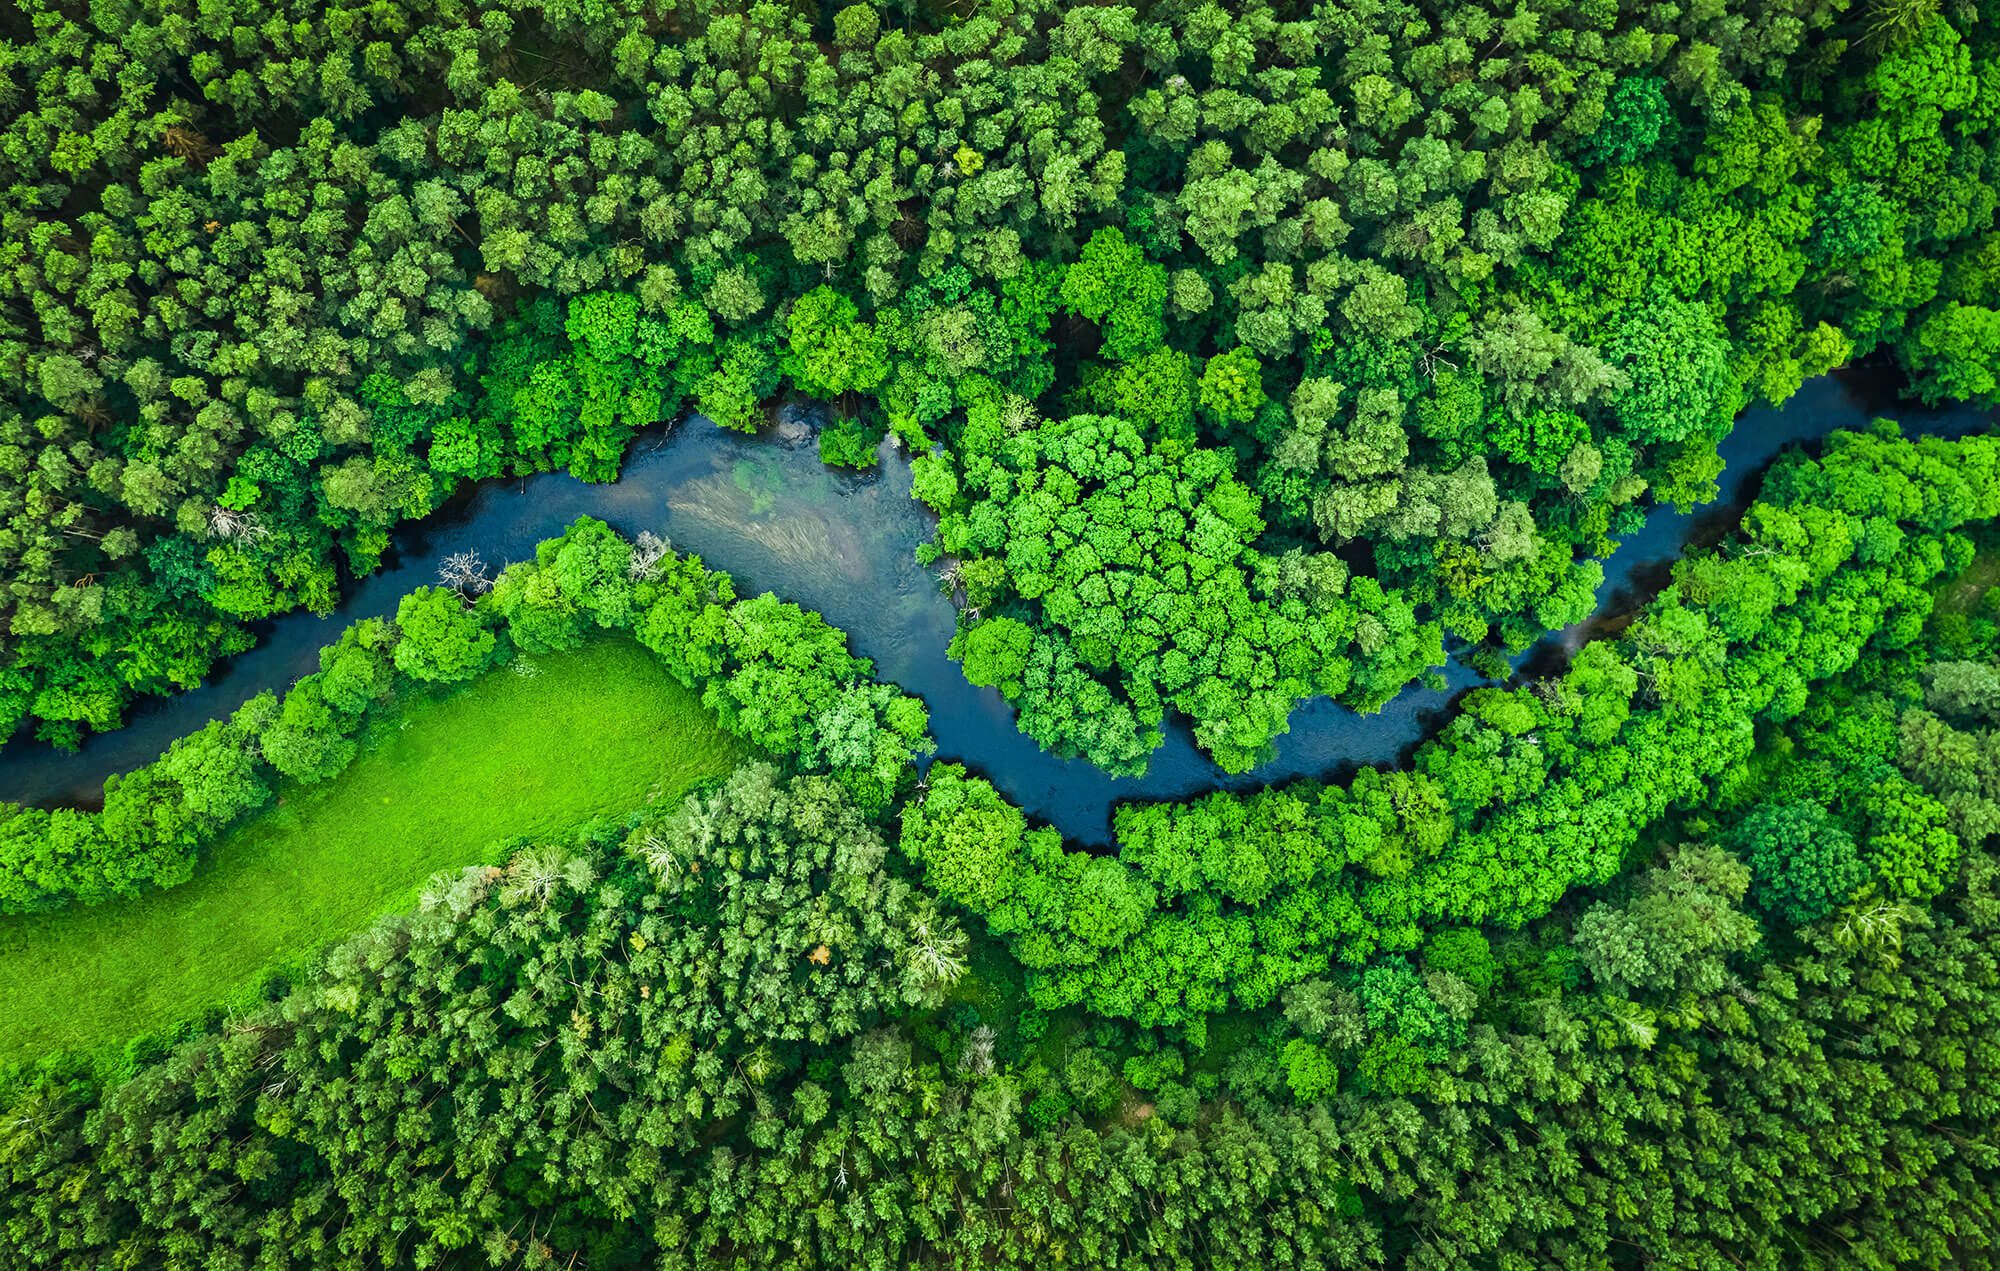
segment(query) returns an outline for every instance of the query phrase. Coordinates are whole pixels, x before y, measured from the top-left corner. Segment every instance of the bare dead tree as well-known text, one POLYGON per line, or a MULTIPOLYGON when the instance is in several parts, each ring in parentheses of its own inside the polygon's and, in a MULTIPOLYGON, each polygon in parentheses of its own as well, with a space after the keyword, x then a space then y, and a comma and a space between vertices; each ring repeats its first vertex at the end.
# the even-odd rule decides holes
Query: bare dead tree
POLYGON ((218 505, 211 511, 208 522, 209 533, 214 537, 235 541, 255 542, 267 536, 269 531, 262 526, 253 513, 240 512, 218 505))
POLYGON ((984 1077, 990 1075, 994 1069, 994 1055, 998 1033, 989 1025, 981 1024, 972 1031, 962 1054, 959 1065, 962 1070, 976 1077, 984 1077))
POLYGON ((1003 423, 1009 433, 1017 433, 1036 426, 1040 421, 1039 411, 1032 401, 1017 394, 1010 394, 1003 405, 1003 423))
POLYGON ((664 537, 649 531, 642 531, 633 543, 628 568, 628 576, 633 582, 650 581, 657 577, 663 563, 672 551, 671 542, 664 537))
POLYGON ((448 556, 440 563, 439 576, 440 582, 467 600, 492 589, 493 580, 477 551, 468 550, 448 556))
POLYGON ((559 893, 565 881, 566 856, 560 848, 545 847, 520 852, 509 865, 501 894, 503 901, 512 904, 532 902, 537 909, 545 908, 559 893))
POLYGON ((1422 351, 1419 357, 1420 369, 1424 377, 1434 379, 1440 366, 1453 371, 1458 369, 1457 364, 1444 356, 1445 345, 1440 342, 1431 347, 1422 351))
POLYGON ((679 852, 671 841, 658 834, 650 834, 638 844, 638 853, 647 866, 665 883, 672 883, 681 865, 679 852))
POLYGON ((967 939, 957 926, 942 919, 931 906, 926 905, 915 913, 909 932, 910 940, 908 951, 912 966, 925 982, 947 987, 956 982, 966 971, 965 951, 967 939))
POLYGON ((680 421, 679 416, 663 422, 659 437, 649 446, 645 448, 649 451, 657 450, 665 446, 672 437, 680 421))

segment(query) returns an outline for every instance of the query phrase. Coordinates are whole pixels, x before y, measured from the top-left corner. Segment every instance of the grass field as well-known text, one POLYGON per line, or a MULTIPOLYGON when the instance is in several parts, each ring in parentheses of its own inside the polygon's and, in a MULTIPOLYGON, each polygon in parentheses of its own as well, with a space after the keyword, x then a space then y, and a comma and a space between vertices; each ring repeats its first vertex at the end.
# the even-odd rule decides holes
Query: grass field
POLYGON ((271 972, 297 970, 319 948, 410 902, 434 871, 487 861, 498 841, 516 835, 561 834, 599 813, 621 814, 731 769, 745 751, 643 648, 623 639, 530 659, 536 674, 490 673, 443 700, 418 701, 379 720, 345 774, 323 785, 282 787, 281 804, 238 827, 209 852, 191 882, 135 900, 0 921, 0 1067, 62 1050, 100 1052, 251 994, 271 972))
POLYGON ((1988 547, 1980 552, 1961 574, 1936 588, 1936 612, 1947 614, 1968 614, 1982 603, 1988 590, 2000 585, 2000 548, 1988 547))

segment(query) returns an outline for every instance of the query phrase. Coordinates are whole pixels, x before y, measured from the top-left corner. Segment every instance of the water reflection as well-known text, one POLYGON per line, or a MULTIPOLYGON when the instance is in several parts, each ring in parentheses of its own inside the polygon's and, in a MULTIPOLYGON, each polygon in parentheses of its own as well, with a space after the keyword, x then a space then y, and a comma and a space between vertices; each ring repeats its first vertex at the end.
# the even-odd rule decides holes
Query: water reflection
MULTIPOLYGON (((877 674, 926 699, 941 758, 962 762, 988 776, 1015 804, 1085 845, 1108 843, 1111 805, 1123 799, 1178 799, 1216 789, 1241 789, 1301 776, 1336 776, 1358 764, 1396 762, 1428 733, 1435 714, 1481 677, 1454 660, 1444 668, 1445 689, 1410 689, 1376 715, 1359 716, 1322 698, 1297 709, 1271 763, 1236 777, 1225 776, 1196 749, 1185 722, 1172 723, 1144 778, 1112 778, 1083 761, 1049 757, 1015 729, 1012 710, 996 690, 971 687, 943 654, 954 627, 954 609, 913 553, 931 529, 928 513, 910 498, 911 465, 886 444, 880 468, 860 475, 825 468, 799 415, 787 414, 761 438, 728 433, 699 418, 640 438, 617 484, 588 485, 561 473, 486 485, 400 533, 383 569, 351 587, 339 612, 324 618, 304 613, 258 624, 259 647, 221 666, 201 688, 141 709, 124 730, 91 738, 75 755, 23 740, 0 749, 0 798, 42 804, 88 804, 101 797, 103 778, 150 761, 173 739, 229 712, 263 688, 281 688, 317 667, 317 650, 357 618, 391 613, 403 593, 434 580, 445 555, 473 549, 491 565, 521 559, 580 515, 596 516, 629 536, 650 529, 734 576, 745 595, 770 589, 848 631, 855 651, 874 660, 877 674)), ((1553 668, 1607 616, 1629 613, 1659 586, 1690 535, 1733 525, 1768 463, 1784 446, 1864 423, 1885 409, 1878 380, 1814 380, 1784 408, 1746 412, 1722 450, 1721 501, 1690 515, 1658 508, 1607 564, 1598 618, 1550 637, 1515 663, 1553 668)), ((1939 412, 1896 406, 1908 430, 1956 435, 1991 419, 1977 409, 1939 412)))

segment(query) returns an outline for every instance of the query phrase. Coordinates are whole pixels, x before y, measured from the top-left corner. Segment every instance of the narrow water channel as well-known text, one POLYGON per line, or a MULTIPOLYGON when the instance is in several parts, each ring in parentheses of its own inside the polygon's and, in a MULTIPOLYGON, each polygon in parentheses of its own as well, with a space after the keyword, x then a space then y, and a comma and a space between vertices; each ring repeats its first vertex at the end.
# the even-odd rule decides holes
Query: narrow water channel
MULTIPOLYGON (((669 431, 640 436, 617 483, 591 486, 562 473, 488 485, 400 532, 383 569, 352 587, 334 615, 299 613, 257 625, 258 647, 220 666, 200 688, 138 709, 125 729, 92 737, 74 754, 22 739, 0 748, 0 799, 43 806, 93 804, 106 777, 147 763, 173 741, 266 689, 279 690, 317 668, 317 650, 359 618, 392 613, 402 594, 435 580, 442 557, 471 549, 494 567, 521 558, 583 514, 600 518, 628 536, 650 529, 733 576, 744 594, 770 589, 846 630, 856 652, 874 660, 877 675, 925 698, 942 759, 962 762, 986 775, 1019 807, 1085 845, 1107 844, 1112 804, 1130 799, 1179 799, 1216 789, 1242 789, 1302 776, 1331 776, 1356 764, 1394 762, 1427 734, 1435 714, 1481 677, 1455 661, 1445 666, 1445 690, 1409 689, 1377 714, 1363 717, 1322 698, 1299 707, 1270 764, 1228 777, 1196 749, 1186 726, 1171 726, 1145 777, 1113 779, 1086 762, 1050 757, 1015 729, 1013 711, 996 690, 971 687, 943 653, 954 628, 954 609, 913 553, 932 528, 928 513, 912 499, 908 459, 885 446, 882 465, 862 475, 826 468, 797 420, 755 438, 729 433, 696 416, 669 431)), ((1665 571, 1690 537, 1735 521, 1771 460, 1784 448, 1887 413, 1913 434, 1957 435, 1992 423, 1992 411, 1968 408, 1937 412, 1887 399, 1874 376, 1852 375, 1813 380, 1783 408, 1746 411, 1721 450, 1720 499, 1687 515, 1658 507, 1606 564, 1598 614, 1626 613, 1665 581, 1665 571)), ((1549 662, 1583 636, 1590 623, 1549 636, 1532 656, 1549 662)))

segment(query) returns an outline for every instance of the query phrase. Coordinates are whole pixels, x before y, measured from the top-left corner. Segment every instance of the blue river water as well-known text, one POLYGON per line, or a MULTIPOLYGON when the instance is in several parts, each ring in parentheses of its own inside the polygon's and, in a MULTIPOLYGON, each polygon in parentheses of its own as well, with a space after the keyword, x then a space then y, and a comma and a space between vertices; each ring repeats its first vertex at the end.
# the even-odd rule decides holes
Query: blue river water
MULTIPOLYGON (((95 804, 106 776, 150 762, 173 739, 317 668, 317 650, 358 618, 391 613, 403 593, 435 580, 443 557, 470 549, 494 567, 523 558, 582 514, 600 518, 629 536, 649 529, 734 576, 743 594, 766 590, 820 613, 849 634, 854 651, 874 660, 876 673, 926 700, 941 759, 962 762, 986 776, 1028 814, 1086 845, 1108 844, 1112 806, 1126 800, 1179 799, 1217 789, 1242 789, 1302 776, 1333 777, 1359 764, 1395 762, 1422 740, 1454 696, 1482 679, 1455 660, 1444 666, 1445 689, 1410 688, 1377 714, 1359 715, 1323 698, 1300 706, 1272 761, 1246 774, 1225 775, 1195 748, 1185 724, 1172 725, 1144 777, 1112 778, 1086 762, 1049 756, 1016 730, 1013 711, 996 690, 970 686, 944 652, 954 630, 955 609, 914 550, 932 531, 930 515, 910 497, 910 463, 886 443, 879 468, 859 475, 822 466, 808 429, 795 414, 756 438, 728 432, 699 417, 640 436, 617 483, 592 486, 561 473, 488 484, 400 532, 383 569, 349 587, 337 612, 324 617, 301 613, 257 624, 258 646, 220 666, 200 688, 138 708, 125 729, 92 737, 75 753, 20 739, 0 749, 0 799, 43 806, 95 804)), ((1907 432, 1955 435, 1991 425, 1993 413, 1982 409, 1929 410, 1882 397, 1878 377, 1856 374, 1812 380, 1784 408, 1748 410, 1721 449, 1720 498, 1686 515, 1658 507, 1607 562, 1598 615, 1627 613, 1666 581, 1666 569, 1690 540, 1732 526, 1778 452, 1883 414, 1901 420, 1907 432)), ((1529 656, 1557 660, 1589 630, 1588 623, 1550 636, 1529 656)))

